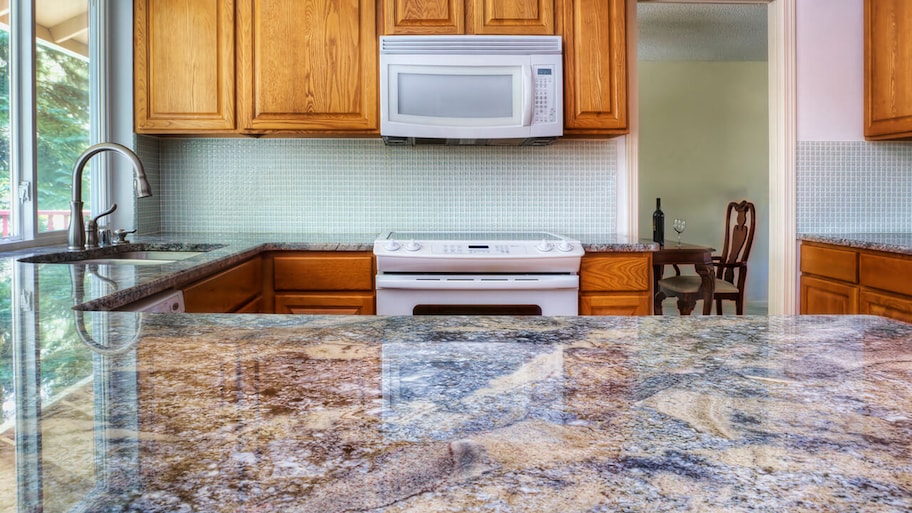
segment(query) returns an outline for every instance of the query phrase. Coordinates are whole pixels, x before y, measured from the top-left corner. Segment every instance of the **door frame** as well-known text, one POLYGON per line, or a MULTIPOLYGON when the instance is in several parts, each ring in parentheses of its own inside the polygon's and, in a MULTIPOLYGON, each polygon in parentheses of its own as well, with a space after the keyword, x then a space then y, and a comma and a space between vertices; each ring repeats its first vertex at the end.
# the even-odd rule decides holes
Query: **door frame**
MULTIPOLYGON (((796 176, 797 144, 796 0, 648 0, 652 2, 683 3, 768 3, 769 177, 769 264, 768 315, 797 315, 797 298, 798 292, 796 214, 797 183, 796 176)), ((638 33, 636 14, 636 0, 629 0, 627 5, 629 134, 617 140, 618 169, 617 178, 618 232, 633 238, 638 237, 638 138, 639 130, 637 45, 638 33)))

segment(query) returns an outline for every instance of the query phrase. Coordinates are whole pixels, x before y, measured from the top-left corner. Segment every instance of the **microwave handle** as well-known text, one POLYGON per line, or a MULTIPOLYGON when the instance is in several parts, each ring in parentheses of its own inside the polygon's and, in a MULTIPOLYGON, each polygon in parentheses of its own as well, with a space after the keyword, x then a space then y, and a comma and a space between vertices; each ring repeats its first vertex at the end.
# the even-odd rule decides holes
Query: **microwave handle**
POLYGON ((523 71, 522 76, 523 82, 522 86, 523 94, 523 104, 522 126, 530 126, 532 123, 532 116, 534 107, 533 102, 533 84, 534 84, 532 76, 533 70, 531 66, 523 66, 523 71))

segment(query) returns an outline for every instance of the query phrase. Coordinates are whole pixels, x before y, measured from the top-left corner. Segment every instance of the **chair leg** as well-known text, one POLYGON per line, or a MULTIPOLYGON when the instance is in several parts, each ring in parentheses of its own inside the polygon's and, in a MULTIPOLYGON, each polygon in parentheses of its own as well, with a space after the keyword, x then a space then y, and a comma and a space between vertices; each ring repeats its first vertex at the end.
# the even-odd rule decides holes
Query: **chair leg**
POLYGON ((696 305, 696 301, 687 301, 682 297, 678 297, 677 305, 680 315, 684 316, 687 315, 691 315, 693 310, 696 305))
POLYGON ((743 299, 739 298, 735 300, 736 306, 736 315, 742 315, 744 314, 744 310, 743 299))
POLYGON ((715 300, 716 306, 716 311, 717 315, 722 315, 723 313, 723 306, 722 299, 717 299, 715 300))

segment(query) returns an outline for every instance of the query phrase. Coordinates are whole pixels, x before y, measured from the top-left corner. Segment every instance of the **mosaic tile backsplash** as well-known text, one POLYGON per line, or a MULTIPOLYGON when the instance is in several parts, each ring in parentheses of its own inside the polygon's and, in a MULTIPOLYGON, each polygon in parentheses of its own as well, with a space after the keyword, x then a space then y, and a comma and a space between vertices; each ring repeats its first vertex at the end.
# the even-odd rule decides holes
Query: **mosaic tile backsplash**
POLYGON ((387 147, 379 140, 345 139, 159 139, 137 136, 137 149, 144 162, 157 161, 149 167, 158 175, 155 189, 158 202, 139 201, 137 206, 141 234, 160 231, 311 233, 378 233, 385 230, 544 230, 562 233, 614 233, 616 229, 617 166, 616 141, 559 141, 548 147, 467 147, 453 146, 387 147))
POLYGON ((797 232, 815 234, 848 233, 895 233, 912 231, 912 142, 858 142, 799 142, 797 160, 797 232))

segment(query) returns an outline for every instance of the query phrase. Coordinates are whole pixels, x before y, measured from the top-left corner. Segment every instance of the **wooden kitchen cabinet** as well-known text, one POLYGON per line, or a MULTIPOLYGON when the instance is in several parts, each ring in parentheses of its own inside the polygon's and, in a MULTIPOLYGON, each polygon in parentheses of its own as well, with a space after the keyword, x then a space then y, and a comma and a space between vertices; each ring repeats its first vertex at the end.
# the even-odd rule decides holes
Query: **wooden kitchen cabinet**
POLYGON ((254 310, 261 314, 258 300, 261 296, 263 287, 262 270, 262 261, 260 257, 256 257, 243 263, 197 282, 183 289, 184 299, 186 311, 190 313, 229 313, 241 310, 245 313, 250 313, 254 310))
POLYGON ((471 0, 461 4, 456 0, 388 0, 383 3, 383 34, 557 34, 563 36, 564 56, 564 95, 565 135, 600 136, 628 133, 626 16, 627 0, 527 0, 517 1, 471 0), (464 11, 467 21, 460 19, 464 11))
POLYGON ((872 314, 912 322, 912 256, 872 250, 851 248, 813 242, 803 242, 801 246, 800 314, 872 314))
POLYGON ((273 281, 275 313, 371 315, 375 313, 374 277, 375 273, 373 254, 369 252, 297 252, 293 253, 277 253, 272 255, 273 281))
POLYGON ((867 140, 876 140, 912 138, 912 4, 907 0, 864 0, 864 134, 867 140))
POLYGON ((383 2, 382 25, 381 33, 386 35, 407 34, 441 35, 452 34, 475 34, 492 35, 501 34, 552 35, 556 33, 555 12, 555 0, 387 0, 383 2))
POLYGON ((134 0, 134 129, 138 134, 228 132, 235 130, 235 76, 234 32, 235 9, 234 0, 134 0))
POLYGON ((562 0, 558 29, 564 40, 564 99, 565 135, 618 135, 628 133, 626 17, 626 0, 562 0))
POLYGON ((650 253, 588 253, 581 259, 580 276, 580 300, 579 311, 580 315, 651 315, 653 307, 651 270, 652 260, 650 253))
POLYGON ((258 134, 283 131, 327 134, 378 133, 378 60, 376 2, 365 0, 237 0, 237 67, 238 123, 240 132, 258 134))

